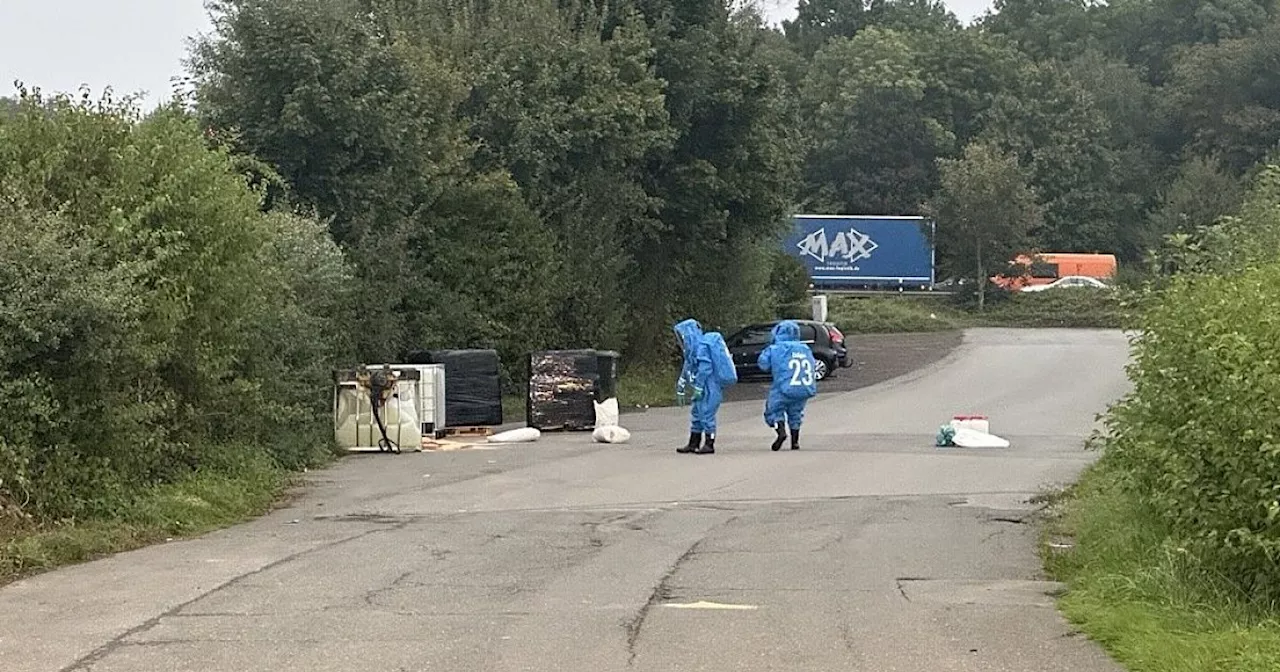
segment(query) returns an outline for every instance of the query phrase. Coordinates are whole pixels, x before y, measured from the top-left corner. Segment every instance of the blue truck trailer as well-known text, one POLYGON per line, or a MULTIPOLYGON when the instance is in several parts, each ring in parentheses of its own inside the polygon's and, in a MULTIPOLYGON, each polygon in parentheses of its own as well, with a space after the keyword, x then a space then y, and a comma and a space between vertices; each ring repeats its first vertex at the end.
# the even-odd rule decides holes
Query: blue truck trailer
POLYGON ((784 250, 805 264, 815 289, 931 290, 935 280, 934 264, 933 223, 923 216, 798 215, 793 218, 793 229, 784 239, 784 250))

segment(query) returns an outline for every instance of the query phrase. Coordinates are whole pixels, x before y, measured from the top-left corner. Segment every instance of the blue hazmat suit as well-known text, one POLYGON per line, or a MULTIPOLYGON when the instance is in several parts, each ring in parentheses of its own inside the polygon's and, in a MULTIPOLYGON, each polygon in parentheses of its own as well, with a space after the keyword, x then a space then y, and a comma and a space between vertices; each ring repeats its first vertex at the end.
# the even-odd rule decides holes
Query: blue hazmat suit
POLYGON ((736 383, 737 375, 732 359, 722 335, 717 332, 704 333, 697 320, 689 319, 676 324, 674 329, 683 347, 683 365, 676 393, 681 396, 688 388, 692 387, 691 432, 703 433, 714 437, 717 429, 717 414, 723 398, 723 388, 736 383))
POLYGON ((775 326, 772 333, 773 342, 760 353, 757 364, 760 370, 771 373, 772 383, 765 405, 764 420, 771 427, 775 427, 785 419, 791 430, 797 430, 802 426, 806 402, 817 394, 816 363, 810 347, 799 339, 799 325, 793 320, 784 320, 775 326))

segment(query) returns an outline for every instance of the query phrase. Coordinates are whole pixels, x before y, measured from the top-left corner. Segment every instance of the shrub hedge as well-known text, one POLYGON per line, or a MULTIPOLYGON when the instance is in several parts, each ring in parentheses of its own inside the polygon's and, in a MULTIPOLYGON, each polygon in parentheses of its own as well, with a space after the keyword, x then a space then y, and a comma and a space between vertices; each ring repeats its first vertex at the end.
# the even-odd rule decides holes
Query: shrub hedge
POLYGON ((0 121, 0 316, 0 511, 45 521, 125 516, 148 489, 203 473, 238 472, 251 465, 300 466, 321 457, 326 448, 328 367, 343 356, 342 304, 349 271, 321 223, 287 214, 267 214, 231 155, 207 144, 195 122, 176 107, 139 121, 128 106, 28 98, 0 121))
POLYGON ((1241 214, 1203 237, 1212 243, 1197 251, 1214 261, 1199 265, 1199 271, 1175 277, 1145 303, 1129 371, 1134 390, 1108 413, 1107 458, 1122 468, 1127 486, 1169 526, 1172 543, 1201 569, 1229 582, 1254 599, 1280 601, 1280 271, 1280 247, 1258 241, 1280 241, 1280 168, 1264 170, 1241 214), (1220 245, 1230 249, 1230 253, 1214 254, 1220 245))

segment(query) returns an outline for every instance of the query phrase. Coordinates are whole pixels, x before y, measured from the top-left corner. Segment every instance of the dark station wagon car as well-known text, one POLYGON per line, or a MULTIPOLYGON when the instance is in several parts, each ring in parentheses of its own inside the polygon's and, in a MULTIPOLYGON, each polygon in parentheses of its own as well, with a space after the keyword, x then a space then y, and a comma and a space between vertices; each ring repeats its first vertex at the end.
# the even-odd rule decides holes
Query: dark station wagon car
MULTIPOLYGON (((838 368, 847 368, 852 365, 843 335, 833 323, 808 320, 794 320, 800 327, 800 340, 810 346, 817 364, 817 380, 823 380, 838 368)), ((760 352, 771 343, 773 328, 779 321, 748 325, 725 339, 740 379, 768 377, 768 374, 759 370, 757 362, 760 352)))

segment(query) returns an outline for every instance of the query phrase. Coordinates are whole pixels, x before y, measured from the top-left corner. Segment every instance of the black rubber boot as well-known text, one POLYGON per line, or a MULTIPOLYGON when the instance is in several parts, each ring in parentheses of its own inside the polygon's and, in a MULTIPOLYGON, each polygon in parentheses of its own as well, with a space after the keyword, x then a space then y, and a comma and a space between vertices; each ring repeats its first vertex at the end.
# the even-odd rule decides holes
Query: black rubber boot
POLYGON ((687 444, 676 449, 677 453, 685 454, 692 453, 697 449, 702 439, 702 434, 698 432, 690 432, 689 442, 687 444))
POLYGON ((772 443, 771 448, 772 451, 779 451, 787 438, 785 426, 784 422, 780 422, 775 425, 777 436, 776 440, 772 443))
POLYGON ((798 450, 800 447, 799 443, 800 431, 799 429, 791 429, 791 450, 798 450))
POLYGON ((702 455, 715 453, 715 436, 711 434, 707 434, 704 444, 693 452, 697 454, 702 455))

